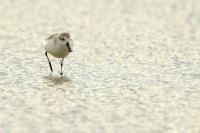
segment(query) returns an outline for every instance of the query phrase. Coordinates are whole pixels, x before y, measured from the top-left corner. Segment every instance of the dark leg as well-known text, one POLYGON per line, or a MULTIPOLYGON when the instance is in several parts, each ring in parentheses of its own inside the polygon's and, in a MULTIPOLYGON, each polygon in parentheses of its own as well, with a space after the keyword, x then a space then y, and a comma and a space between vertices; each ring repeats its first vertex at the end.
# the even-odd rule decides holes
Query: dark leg
POLYGON ((63 64, 64 58, 61 60, 61 74, 60 72, 61 76, 63 74, 62 71, 63 64))
POLYGON ((52 66, 47 54, 47 52, 45 52, 45 54, 48 60, 51 71, 52 73, 53 71, 52 66))

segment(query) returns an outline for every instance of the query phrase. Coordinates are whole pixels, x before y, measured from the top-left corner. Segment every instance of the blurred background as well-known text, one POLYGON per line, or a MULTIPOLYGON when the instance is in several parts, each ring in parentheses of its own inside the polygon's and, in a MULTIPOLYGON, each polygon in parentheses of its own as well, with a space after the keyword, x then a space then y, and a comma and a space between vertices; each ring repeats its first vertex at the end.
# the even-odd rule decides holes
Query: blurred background
POLYGON ((1 62, 0 69, 0 133, 109 133, 135 133, 177 132, 196 133, 200 132, 200 31, 200 0, 28 0, 0 0, 0 58, 1 62), (50 56, 54 70, 53 74, 49 73, 49 66, 41 45, 43 40, 51 34, 59 32, 69 32, 74 41, 74 52, 64 61, 64 77, 59 76, 60 65, 58 60, 50 56))

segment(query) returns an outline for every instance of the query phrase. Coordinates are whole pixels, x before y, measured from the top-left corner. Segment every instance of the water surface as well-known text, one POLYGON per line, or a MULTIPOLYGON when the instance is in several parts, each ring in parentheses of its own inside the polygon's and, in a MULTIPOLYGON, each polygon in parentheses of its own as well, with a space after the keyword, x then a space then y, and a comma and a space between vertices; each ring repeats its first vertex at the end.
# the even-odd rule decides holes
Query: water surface
POLYGON ((78 133, 86 132, 97 133, 102 133, 106 132, 111 133, 154 132, 192 132, 196 133, 200 132, 200 88, 200 29, 200 2, 197 0, 170 0, 166 1, 160 0, 142 0, 138 1, 130 0, 84 0, 80 1, 72 0, 59 0, 55 1, 51 0, 36 0, 30 1, 22 0, 16 1, 9 0, 1 2, 0 7, 0 49, 1 53, 0 78, 0 133, 63 133, 67 132, 78 133), (42 40, 47 37, 50 33, 62 32, 64 31, 70 32, 74 42, 74 52, 64 61, 64 74, 61 78, 59 74, 60 66, 58 60, 50 56, 54 70, 53 74, 49 73, 49 66, 41 46, 42 40))

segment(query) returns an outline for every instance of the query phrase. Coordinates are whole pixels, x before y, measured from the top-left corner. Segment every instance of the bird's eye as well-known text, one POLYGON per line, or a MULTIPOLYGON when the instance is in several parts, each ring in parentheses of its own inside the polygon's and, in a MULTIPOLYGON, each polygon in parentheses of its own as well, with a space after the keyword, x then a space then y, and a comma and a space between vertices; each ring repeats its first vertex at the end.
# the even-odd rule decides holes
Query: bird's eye
POLYGON ((65 38, 60 38, 60 40, 65 41, 65 38))

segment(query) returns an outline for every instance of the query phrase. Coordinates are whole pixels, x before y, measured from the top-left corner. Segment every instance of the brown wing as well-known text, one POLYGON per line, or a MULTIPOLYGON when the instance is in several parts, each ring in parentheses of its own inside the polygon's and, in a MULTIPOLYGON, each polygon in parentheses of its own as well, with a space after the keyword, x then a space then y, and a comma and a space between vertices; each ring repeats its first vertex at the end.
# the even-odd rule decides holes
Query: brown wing
POLYGON ((58 35, 56 34, 52 34, 46 39, 48 40, 52 38, 54 38, 58 35))

